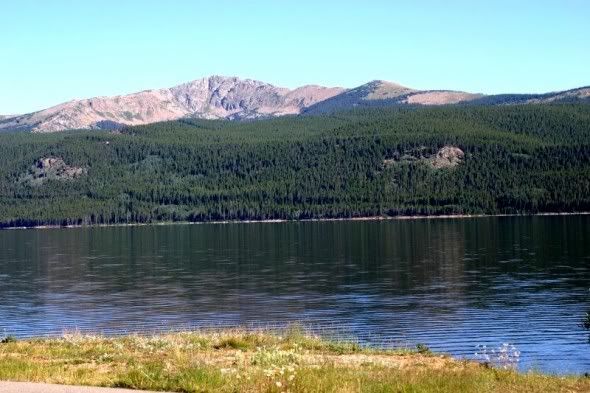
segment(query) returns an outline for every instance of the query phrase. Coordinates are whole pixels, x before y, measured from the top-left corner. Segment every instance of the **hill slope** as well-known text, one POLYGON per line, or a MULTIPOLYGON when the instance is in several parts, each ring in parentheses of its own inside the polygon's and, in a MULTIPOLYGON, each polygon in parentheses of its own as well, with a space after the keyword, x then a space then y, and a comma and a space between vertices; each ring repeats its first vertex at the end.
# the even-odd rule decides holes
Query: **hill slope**
POLYGON ((575 89, 562 92, 532 95, 520 94, 508 94, 492 96, 447 90, 417 90, 389 82, 376 80, 352 89, 330 88, 313 85, 305 86, 291 90, 274 86, 263 82, 233 77, 212 76, 166 89, 150 90, 122 96, 92 98, 67 102, 38 112, 16 116, 0 116, 0 130, 16 130, 38 132, 52 132, 73 129, 117 129, 127 125, 139 125, 186 118, 243 120, 302 114, 319 114, 365 107, 447 105, 454 104, 493 105, 568 102, 590 102, 590 87, 575 89))
POLYGON ((473 100, 469 103, 479 105, 494 105, 517 104, 529 104, 552 103, 590 103, 590 87, 583 87, 559 92, 555 92, 543 94, 505 94, 484 96, 473 100))
POLYGON ((444 90, 422 91, 409 88, 390 82, 377 80, 379 81, 373 81, 314 104, 304 109, 303 112, 309 114, 314 114, 327 113, 349 108, 364 107, 378 107, 402 105, 441 105, 454 104, 471 101, 483 96, 480 94, 474 94, 463 92, 444 90))
POLYGON ((332 218, 440 214, 479 214, 590 211, 590 105, 561 104, 557 105, 408 107, 358 109, 336 115, 289 117, 248 122, 193 119, 124 128, 115 133, 106 131, 83 131, 47 134, 0 133, 0 226, 12 226, 125 223, 138 222, 332 218))

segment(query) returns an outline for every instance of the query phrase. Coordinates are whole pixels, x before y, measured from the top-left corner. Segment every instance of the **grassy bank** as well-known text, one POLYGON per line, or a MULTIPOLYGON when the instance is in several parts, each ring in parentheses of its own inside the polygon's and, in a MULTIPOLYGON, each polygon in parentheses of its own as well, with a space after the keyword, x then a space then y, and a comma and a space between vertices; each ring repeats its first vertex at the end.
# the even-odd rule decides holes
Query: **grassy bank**
POLYGON ((590 379, 582 377, 560 377, 495 369, 478 363, 455 360, 449 357, 432 354, 427 349, 387 351, 363 348, 351 342, 331 342, 307 335, 298 329, 290 329, 281 334, 232 330, 166 334, 154 336, 130 336, 111 338, 73 334, 59 338, 18 341, 8 340, 0 344, 0 380, 25 381, 117 387, 184 392, 469 392, 590 392, 590 379))

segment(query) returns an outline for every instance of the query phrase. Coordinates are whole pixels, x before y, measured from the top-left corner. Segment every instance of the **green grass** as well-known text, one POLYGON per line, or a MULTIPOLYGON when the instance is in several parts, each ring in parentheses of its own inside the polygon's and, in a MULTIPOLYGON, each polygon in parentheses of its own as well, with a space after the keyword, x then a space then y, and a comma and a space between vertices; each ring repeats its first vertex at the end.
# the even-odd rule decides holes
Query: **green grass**
POLYGON ((495 369, 473 362, 455 360, 449 357, 433 354, 421 347, 417 350, 400 349, 387 351, 362 347, 352 342, 340 342, 328 341, 306 334, 299 329, 291 329, 281 333, 256 332, 233 330, 178 333, 149 336, 134 335, 114 338, 73 334, 53 339, 13 340, 0 344, 0 380, 43 382, 182 392, 586 392, 590 391, 590 379, 572 376, 562 377, 495 369))

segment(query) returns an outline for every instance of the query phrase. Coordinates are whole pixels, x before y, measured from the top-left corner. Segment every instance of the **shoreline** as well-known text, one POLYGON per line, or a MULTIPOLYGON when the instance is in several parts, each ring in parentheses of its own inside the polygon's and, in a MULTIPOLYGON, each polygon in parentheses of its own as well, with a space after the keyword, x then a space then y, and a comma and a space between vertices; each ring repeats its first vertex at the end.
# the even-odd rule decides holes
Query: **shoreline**
POLYGON ((67 385, 99 386, 173 392, 217 391, 222 392, 277 392, 289 391, 294 393, 334 391, 345 392, 385 391, 416 391, 428 393, 483 392, 587 392, 590 388, 590 379, 582 375, 556 375, 532 371, 517 371, 519 353, 490 357, 480 361, 457 358, 434 352, 424 345, 408 348, 381 349, 361 346, 354 341, 332 341, 307 333, 299 327, 294 326, 279 332, 236 330, 191 331, 153 335, 129 335, 117 337, 108 337, 96 335, 66 334, 59 338, 18 340, 6 339, 0 342, 0 381, 40 382, 67 385))
POLYGON ((368 216, 337 218, 284 219, 246 220, 229 220, 207 221, 168 221, 145 223, 117 223, 113 224, 49 225, 27 226, 15 226, 1 227, 0 231, 9 230, 27 230, 50 229, 104 228, 113 227, 158 226, 187 225, 230 224, 281 223, 318 222, 372 221, 395 221, 455 219, 492 218, 515 217, 545 217, 568 216, 585 216, 590 215, 590 211, 583 211, 579 212, 547 212, 515 214, 460 214, 438 215, 411 215, 389 216, 368 216))

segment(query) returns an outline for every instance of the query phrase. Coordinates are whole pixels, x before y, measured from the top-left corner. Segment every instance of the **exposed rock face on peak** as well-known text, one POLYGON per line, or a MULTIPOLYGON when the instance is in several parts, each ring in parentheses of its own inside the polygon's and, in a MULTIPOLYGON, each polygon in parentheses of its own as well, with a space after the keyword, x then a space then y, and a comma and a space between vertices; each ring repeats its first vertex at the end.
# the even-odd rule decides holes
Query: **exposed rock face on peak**
POLYGON ((24 115, 0 116, 0 130, 19 130, 37 132, 51 132, 72 129, 116 129, 128 125, 138 125, 185 118, 224 119, 240 120, 299 114, 319 114, 359 107, 371 107, 405 105, 448 105, 452 104, 493 105, 558 102, 590 102, 590 86, 561 92, 542 94, 510 94, 490 96, 450 90, 417 90, 387 81, 376 80, 351 89, 331 88, 314 85, 309 85, 290 90, 259 81, 234 77, 211 76, 169 88, 144 91, 128 95, 74 100, 40 111, 24 115))
POLYGON ((251 119, 300 113, 303 108, 340 93, 345 89, 314 86, 306 86, 293 90, 278 87, 263 82, 233 77, 212 76, 176 86, 168 89, 148 90, 133 94, 113 97, 99 97, 67 102, 45 110, 0 121, 0 129, 29 130, 35 132, 50 132, 71 129, 113 128, 117 125, 137 125, 189 117, 212 119, 251 119))

